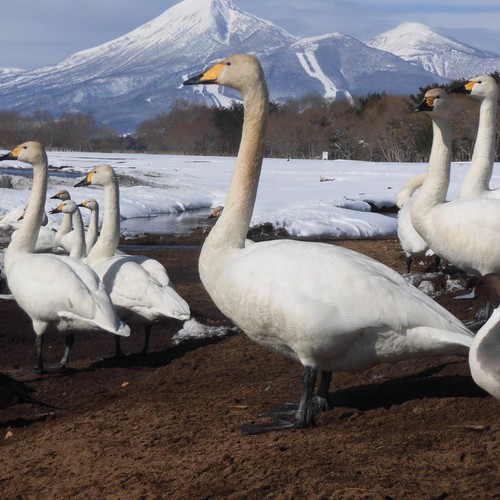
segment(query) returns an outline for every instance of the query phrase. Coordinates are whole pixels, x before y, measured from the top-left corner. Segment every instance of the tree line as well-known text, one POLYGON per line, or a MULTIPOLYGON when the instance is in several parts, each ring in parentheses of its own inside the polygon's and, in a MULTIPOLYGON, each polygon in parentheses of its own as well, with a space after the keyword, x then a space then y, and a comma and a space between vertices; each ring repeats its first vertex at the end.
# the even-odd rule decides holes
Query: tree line
MULTIPOLYGON (((279 104, 271 102, 266 140, 266 157, 321 158, 325 151, 330 159, 353 159, 370 161, 423 162, 428 159, 432 138, 431 120, 423 114, 413 111, 429 87, 419 89, 419 94, 407 97, 374 93, 358 99, 355 108, 345 100, 331 100, 316 96, 309 96, 279 104)), ((122 136, 111 126, 98 124, 92 114, 78 113, 66 113, 57 118, 45 110, 40 110, 27 117, 15 111, 0 111, 0 145, 6 150, 26 140, 38 140, 53 150, 94 151, 104 152, 135 151, 154 153, 235 156, 238 150, 243 118, 243 104, 235 102, 229 108, 209 107, 179 99, 169 110, 139 124, 134 134, 122 136)), ((470 161, 477 129, 479 103, 468 96, 453 95, 453 160, 458 161, 470 161)), ((497 132, 496 159, 500 153, 500 137, 497 132)))

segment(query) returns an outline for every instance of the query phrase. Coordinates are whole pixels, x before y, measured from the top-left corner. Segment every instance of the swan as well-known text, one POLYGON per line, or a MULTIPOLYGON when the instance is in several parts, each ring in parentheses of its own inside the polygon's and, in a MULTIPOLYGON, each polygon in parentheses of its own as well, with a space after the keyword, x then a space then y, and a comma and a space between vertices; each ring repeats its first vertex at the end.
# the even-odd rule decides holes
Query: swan
POLYGON ((286 240, 259 242, 245 246, 245 241, 255 202, 264 152, 264 139, 268 110, 268 92, 262 68, 256 57, 237 53, 201 74, 185 81, 184 85, 217 84, 232 87, 242 93, 244 105, 244 124, 236 165, 224 209, 205 241, 200 254, 199 267, 201 281, 217 307, 254 341, 266 347, 299 361, 304 367, 302 376, 303 388, 301 402, 291 421, 242 427, 243 432, 253 433, 297 427, 311 427, 314 423, 314 413, 327 408, 327 397, 332 371, 356 372, 384 362, 394 362, 409 358, 456 353, 466 354, 472 342, 472 334, 461 322, 430 298, 409 284, 395 271, 375 260, 354 251, 328 244, 286 240), (317 396, 313 395, 318 370, 322 375, 317 396))
POLYGON ((495 273, 490 273, 480 278, 477 283, 475 289, 476 296, 481 299, 489 301, 494 309, 491 315, 487 321, 476 334, 469 352, 469 364, 472 377, 476 384, 496 398, 500 398, 500 280, 500 275, 495 273))
POLYGON ((411 219, 414 227, 432 250, 438 255, 460 269, 472 275, 479 276, 492 272, 500 272, 500 200, 483 198, 459 198, 446 203, 445 199, 450 180, 451 154, 450 102, 447 93, 442 89, 436 88, 428 91, 417 110, 429 113, 433 126, 433 141, 427 171, 427 175, 411 209, 411 219))
POLYGON ((220 205, 215 207, 214 207, 209 216, 207 217, 210 219, 214 218, 217 219, 221 214, 224 208, 225 207, 220 205))
POLYGON ((489 185, 492 174, 496 152, 497 128, 498 86, 494 78, 488 75, 482 75, 471 79, 467 84, 454 88, 449 92, 460 93, 465 93, 481 101, 477 135, 469 168, 465 176, 460 189, 460 197, 483 197, 500 199, 500 189, 490 189, 489 185))
MULTIPOLYGON (((72 218, 70 214, 65 214, 62 219, 61 224, 56 233, 55 238, 55 242, 57 246, 63 250, 68 254, 72 253, 71 252, 73 241, 73 235, 72 218)), ((65 201, 71 199, 70 193, 66 190, 60 190, 54 195, 49 198, 52 199, 57 199, 61 201, 65 201)))
MULTIPOLYGON (((120 235, 119 187, 116 175, 112 167, 108 165, 100 165, 93 168, 89 174, 74 186, 98 185, 104 187, 104 217, 99 238, 87 256, 87 262, 96 272, 104 283, 121 318, 144 324, 145 341, 142 353, 147 354, 152 324, 162 321, 167 318, 186 320, 190 318, 190 310, 186 301, 175 291, 164 267, 156 260, 140 256, 133 256, 117 251, 120 235)), ((121 353, 118 340, 117 342, 117 356, 121 353)))
POLYGON ((36 339, 37 353, 37 371, 44 373, 43 355, 43 335, 51 327, 59 331, 69 333, 66 337, 66 349, 60 364, 61 369, 66 367, 72 340, 72 333, 83 330, 104 330, 120 336, 128 336, 131 330, 119 320, 104 286, 91 268, 81 262, 67 256, 34 253, 35 245, 43 215, 48 177, 48 163, 45 148, 38 142, 30 141, 22 144, 0 158, 0 162, 7 159, 20 161, 33 165, 33 183, 31 196, 24 220, 15 239, 10 243, 5 253, 4 264, 9 287, 17 303, 31 318, 36 339))
POLYGON ((80 261, 86 257, 86 244, 84 234, 84 229, 82 217, 77 204, 73 200, 69 199, 64 201, 55 208, 50 211, 50 214, 62 213, 64 215, 69 215, 71 219, 71 223, 73 228, 73 241, 71 251, 69 256, 80 261))
MULTIPOLYGON (((396 204, 399 208, 398 215, 398 223, 397 234, 402 248, 406 256, 407 266, 407 272, 410 273, 414 254, 424 254, 429 256, 434 254, 427 244, 413 226, 411 219, 411 208, 416 197, 413 193, 421 187, 426 176, 425 172, 413 177, 402 186, 397 194, 396 204)), ((439 266, 439 257, 436 255, 436 271, 439 266)))
POLYGON ((90 251, 96 242, 98 237, 99 208, 98 202, 94 199, 88 199, 78 205, 78 206, 86 208, 90 210, 91 214, 90 219, 85 238, 86 244, 86 255, 90 254, 90 251))

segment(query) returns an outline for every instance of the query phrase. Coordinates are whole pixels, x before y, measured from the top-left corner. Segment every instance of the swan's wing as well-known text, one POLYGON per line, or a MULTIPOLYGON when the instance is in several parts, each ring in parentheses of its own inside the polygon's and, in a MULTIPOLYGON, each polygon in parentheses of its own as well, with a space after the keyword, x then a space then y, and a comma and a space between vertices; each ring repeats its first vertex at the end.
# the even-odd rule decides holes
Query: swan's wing
POLYGON ((164 286, 131 256, 115 256, 99 261, 93 267, 102 280, 114 304, 118 307, 143 315, 146 319, 153 320, 153 317, 161 316, 187 319, 190 313, 186 302, 169 286, 164 286))
POLYGON ((84 265, 67 257, 61 257, 49 254, 35 254, 15 261, 9 269, 8 278, 9 284, 16 300, 19 304, 32 318, 51 323, 57 322, 58 318, 64 318, 72 320, 78 318, 82 322, 88 322, 88 326, 102 329, 125 336, 129 334, 125 325, 121 324, 117 317, 109 297, 93 272, 84 265))
POLYGON ((379 262, 356 252, 331 245, 283 241, 275 241, 255 244, 237 252, 220 272, 221 277, 214 291, 217 305, 245 331, 264 343, 266 339, 294 346, 295 351, 347 352, 354 345, 361 346, 368 335, 372 342, 378 342, 377 338, 385 338, 384 342, 398 347, 390 347, 395 353, 412 343, 412 349, 431 349, 433 342, 438 349, 444 344, 470 346, 472 334, 458 319, 426 295, 407 283, 402 276, 379 262))

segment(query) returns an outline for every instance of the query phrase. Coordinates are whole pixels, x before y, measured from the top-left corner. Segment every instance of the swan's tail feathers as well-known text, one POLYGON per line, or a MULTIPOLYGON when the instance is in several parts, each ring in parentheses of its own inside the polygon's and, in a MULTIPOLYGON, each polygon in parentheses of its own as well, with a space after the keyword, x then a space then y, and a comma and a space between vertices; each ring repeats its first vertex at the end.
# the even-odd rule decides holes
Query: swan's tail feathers
POLYGON ((423 345, 434 345, 436 350, 436 354, 468 354, 470 348, 472 344, 474 337, 473 333, 469 331, 464 327, 461 331, 450 331, 434 328, 417 328, 413 333, 420 337, 423 345))
POLYGON ((168 317, 180 320, 185 320, 189 319, 191 314, 188 303, 171 287, 162 287, 152 286, 149 290, 153 296, 152 298, 154 302, 155 306, 159 313, 167 317, 168 317))
POLYGON ((125 337, 129 337, 131 332, 131 330, 129 326, 125 323, 121 321, 120 321, 118 330, 112 333, 116 333, 114 334, 125 337))
POLYGON ((72 325, 74 330, 103 330, 116 335, 127 337, 130 335, 130 327, 119 320, 117 316, 115 316, 116 321, 110 321, 109 318, 103 317, 98 313, 95 318, 86 318, 68 311, 58 312, 58 316, 69 324, 72 325))

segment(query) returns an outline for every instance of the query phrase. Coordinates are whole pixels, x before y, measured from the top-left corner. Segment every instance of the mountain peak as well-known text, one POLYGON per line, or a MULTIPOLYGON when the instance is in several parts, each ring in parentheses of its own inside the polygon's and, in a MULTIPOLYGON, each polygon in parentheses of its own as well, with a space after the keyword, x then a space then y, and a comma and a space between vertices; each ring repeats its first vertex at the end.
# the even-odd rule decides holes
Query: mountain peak
POLYGON ((469 72, 487 73, 495 71, 500 67, 498 55, 487 51, 482 51, 444 35, 423 24, 412 22, 406 22, 366 42, 368 46, 391 53, 426 70, 448 79, 466 78, 476 75, 469 72))

